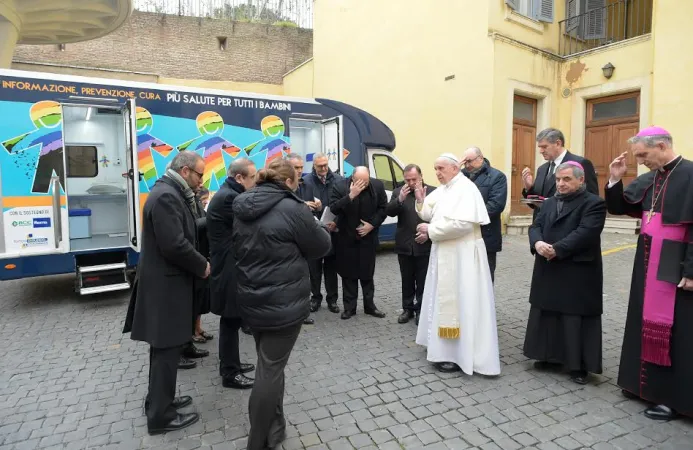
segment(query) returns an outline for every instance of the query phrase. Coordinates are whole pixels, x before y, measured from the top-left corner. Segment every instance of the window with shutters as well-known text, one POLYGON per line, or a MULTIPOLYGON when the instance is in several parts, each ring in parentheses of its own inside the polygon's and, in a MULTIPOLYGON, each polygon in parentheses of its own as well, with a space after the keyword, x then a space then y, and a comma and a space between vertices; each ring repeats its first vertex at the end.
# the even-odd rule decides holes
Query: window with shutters
POLYGON ((511 9, 517 13, 534 20, 543 22, 552 23, 554 20, 554 0, 505 0, 506 5, 511 9))
POLYGON ((606 35, 607 0, 566 0, 566 16, 565 27, 567 33, 574 37, 585 40, 594 39, 604 39, 606 35))

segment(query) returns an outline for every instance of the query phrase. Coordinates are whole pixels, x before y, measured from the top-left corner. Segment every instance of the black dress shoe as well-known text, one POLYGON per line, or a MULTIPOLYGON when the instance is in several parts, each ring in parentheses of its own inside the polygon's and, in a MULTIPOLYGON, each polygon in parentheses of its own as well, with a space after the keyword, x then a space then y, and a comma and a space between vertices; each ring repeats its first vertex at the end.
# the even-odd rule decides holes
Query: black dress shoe
POLYGON ((570 375, 570 379, 574 382, 581 385, 585 385, 588 383, 587 376, 588 376, 587 372, 581 371, 573 371, 570 375))
POLYGON ((168 423, 161 426, 148 426, 148 431, 150 435, 165 433, 166 432, 179 430, 187 427, 195 423, 199 420, 199 414, 195 413, 183 414, 179 413, 176 418, 172 420, 168 423))
POLYGON ((664 405, 656 405, 645 410, 644 415, 649 418, 653 420, 659 420, 666 421, 675 419, 677 416, 676 412, 670 408, 664 405))
POLYGON ((356 313, 352 311, 347 311, 345 310, 341 315, 341 319, 344 320, 345 320, 349 319, 355 315, 356 315, 356 313))
MULTIPOLYGON (((192 397, 188 396, 182 396, 180 397, 175 397, 172 403, 172 406, 176 409, 184 408, 192 403, 192 397)), ((148 410, 149 406, 149 402, 146 398, 145 401, 145 405, 144 403, 145 412, 148 410)))
POLYGON ((410 319, 414 318, 414 312, 409 310, 404 310, 402 314, 399 316, 398 321, 399 324, 403 324, 407 323, 411 320, 410 319))
POLYGON ((376 309, 369 311, 365 311, 365 314, 368 315, 378 318, 385 318, 386 316, 386 314, 382 312, 376 308, 376 309))
POLYGON ((200 358, 209 356, 209 350, 199 349, 195 346, 191 344, 191 345, 187 346, 183 351, 183 356, 187 358, 200 358))
POLYGON ((310 306, 310 312, 315 312, 319 310, 320 308, 320 303, 316 301, 312 300, 311 299, 310 306))
POLYGON ((222 383, 223 387, 227 388, 242 389, 247 389, 252 388, 254 384, 254 380, 249 378, 242 374, 238 374, 234 376, 222 376, 222 383))
POLYGON ((308 318, 304 319, 303 324, 309 325, 313 325, 315 322, 313 318, 311 317, 306 317, 308 318))
POLYGON ((438 369, 440 372, 449 373, 456 372, 461 370, 459 366, 457 364, 450 362, 443 362, 441 363, 437 363, 436 365, 438 369))
POLYGON ((242 325, 241 330, 244 334, 251 335, 252 335, 252 330, 247 326, 243 326, 242 325))
POLYGON ((621 390, 622 395, 628 399, 635 399, 640 398, 635 394, 630 392, 624 389, 621 390))
POLYGON ((329 303, 328 306, 328 310, 331 312, 336 314, 340 312, 340 308, 338 307, 336 303, 329 303))
POLYGON ((255 366, 252 364, 241 363, 240 367, 241 369, 241 373, 247 373, 251 372, 255 370, 255 366))
POLYGON ((196 362, 182 356, 181 357, 178 364, 178 369, 190 369, 195 368, 197 364, 196 362))

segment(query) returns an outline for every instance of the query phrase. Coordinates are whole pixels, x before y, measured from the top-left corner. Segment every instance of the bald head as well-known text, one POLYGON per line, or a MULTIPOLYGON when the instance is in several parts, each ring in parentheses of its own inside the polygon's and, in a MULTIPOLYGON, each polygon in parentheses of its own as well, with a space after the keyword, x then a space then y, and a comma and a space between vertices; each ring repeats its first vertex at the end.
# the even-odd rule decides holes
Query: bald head
POLYGON ((354 180, 358 180, 363 181, 366 183, 368 183, 370 179, 370 172, 368 168, 364 166, 357 166, 354 170, 352 177, 354 180))
POLYGON ((481 150, 477 147, 470 147, 464 152, 462 160, 462 165, 469 171, 474 171, 482 167, 484 162, 484 158, 481 150))

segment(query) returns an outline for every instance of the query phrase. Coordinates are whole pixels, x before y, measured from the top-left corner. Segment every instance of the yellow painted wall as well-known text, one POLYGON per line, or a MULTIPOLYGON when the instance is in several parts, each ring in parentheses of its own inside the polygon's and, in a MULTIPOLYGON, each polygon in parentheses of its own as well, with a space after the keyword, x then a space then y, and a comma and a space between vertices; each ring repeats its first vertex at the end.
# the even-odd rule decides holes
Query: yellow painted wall
POLYGON ((491 71, 493 55, 492 43, 488 38, 488 1, 438 0, 434 1, 400 0, 395 7, 391 0, 316 0, 314 6, 315 27, 314 50, 314 95, 343 101, 366 110, 382 120, 394 131, 397 142, 396 155, 405 163, 414 162, 420 164, 428 181, 437 184, 432 167, 437 155, 449 151, 459 154, 469 145, 489 146, 491 139, 493 81, 491 71), (451 74, 456 79, 444 81, 451 74))
POLYGON ((553 52, 557 52, 559 43, 559 21, 565 19, 565 0, 555 0, 554 7, 554 19, 553 23, 540 22, 530 19, 512 11, 506 4, 504 0, 487 0, 489 4, 488 13, 488 27, 490 31, 496 32, 500 33, 534 47, 553 52))
POLYGON ((693 85, 690 78, 693 73, 693 54, 690 50, 692 40, 690 34, 693 29, 693 2, 687 1, 655 0, 655 15, 653 27, 654 47, 653 112, 653 123, 666 129, 673 135, 675 147, 679 153, 693 160, 693 119, 691 115, 693 108, 693 85))
POLYGON ((284 76, 283 85, 284 95, 298 97, 305 97, 310 98, 314 97, 313 87, 314 81, 314 60, 310 59, 284 76))

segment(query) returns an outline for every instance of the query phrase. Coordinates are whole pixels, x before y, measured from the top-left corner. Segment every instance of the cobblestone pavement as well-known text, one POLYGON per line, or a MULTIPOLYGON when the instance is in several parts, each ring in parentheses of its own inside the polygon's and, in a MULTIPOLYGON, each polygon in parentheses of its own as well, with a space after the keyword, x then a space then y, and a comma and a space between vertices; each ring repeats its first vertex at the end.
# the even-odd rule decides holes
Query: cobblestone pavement
MULTIPOLYGON (((654 423, 642 416, 645 404, 623 398, 615 386, 634 249, 630 248, 605 255, 604 373, 587 386, 574 385, 565 375, 537 373, 522 354, 532 262, 524 236, 507 237, 496 275, 497 314, 503 374, 497 378, 438 373, 426 360, 424 348, 414 344, 415 324, 397 325, 400 303, 400 280, 396 257, 389 251, 378 255, 376 293, 377 305, 389 314, 383 321, 361 314, 346 322, 323 308, 314 315, 317 325, 304 327, 287 369, 285 410, 290 427, 283 449, 460 449, 579 449, 693 448, 693 420, 654 423)), ((213 353, 195 369, 179 372, 179 393, 192 395, 201 421, 184 431, 149 437, 142 409, 147 380, 147 347, 121 334, 129 293, 80 298, 73 294, 71 277, 55 277, 2 283, 0 294, 0 337, 5 344, 0 348, 0 449, 80 448, 243 449, 246 444, 248 391, 224 390, 217 375, 217 339, 203 346, 213 353)), ((604 250, 634 243, 634 236, 604 235, 604 250)), ((243 360, 254 363, 254 346, 251 337, 241 334, 243 360)), ((204 327, 216 335, 219 327, 215 315, 203 318, 204 327)))

